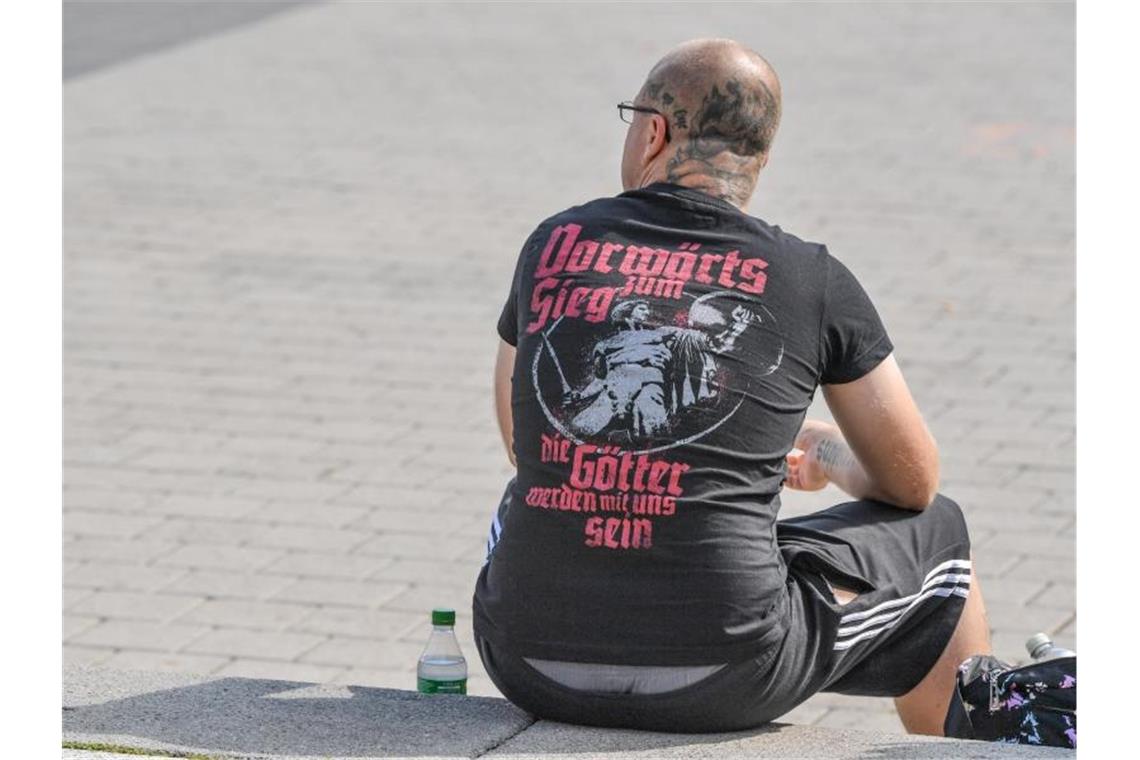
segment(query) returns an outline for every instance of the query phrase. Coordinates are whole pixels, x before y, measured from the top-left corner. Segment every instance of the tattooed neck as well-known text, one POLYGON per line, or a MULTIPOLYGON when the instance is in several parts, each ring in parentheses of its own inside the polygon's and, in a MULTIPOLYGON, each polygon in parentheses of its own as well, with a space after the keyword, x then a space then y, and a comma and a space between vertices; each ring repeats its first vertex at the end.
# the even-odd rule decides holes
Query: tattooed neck
POLYGON ((753 192, 754 183, 749 181, 747 177, 730 170, 722 170, 712 166, 703 167, 703 172, 691 168, 685 169, 672 166, 675 157, 666 171, 665 181, 695 189, 730 203, 738 208, 745 209, 753 192))

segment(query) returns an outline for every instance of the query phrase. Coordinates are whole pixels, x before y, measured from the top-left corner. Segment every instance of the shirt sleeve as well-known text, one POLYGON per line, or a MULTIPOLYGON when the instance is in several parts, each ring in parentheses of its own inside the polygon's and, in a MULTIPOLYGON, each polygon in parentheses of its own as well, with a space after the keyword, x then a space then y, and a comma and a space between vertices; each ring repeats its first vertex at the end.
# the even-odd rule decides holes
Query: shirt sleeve
POLYGON ((520 284, 527 259, 542 240, 541 234, 547 225, 539 226, 530 236, 524 244, 518 258, 508 295, 497 324, 497 330, 500 338, 512 346, 517 347, 518 333, 518 303, 520 295, 520 284))
POLYGON ((518 287, 516 272, 509 294, 501 312, 497 325, 497 331, 502 340, 511 345, 517 347, 518 320, 517 311, 518 287))
POLYGON ((822 318, 820 328, 820 384, 839 384, 851 382, 864 376, 890 355, 894 347, 876 310, 865 290, 847 267, 824 250, 827 269, 822 318))

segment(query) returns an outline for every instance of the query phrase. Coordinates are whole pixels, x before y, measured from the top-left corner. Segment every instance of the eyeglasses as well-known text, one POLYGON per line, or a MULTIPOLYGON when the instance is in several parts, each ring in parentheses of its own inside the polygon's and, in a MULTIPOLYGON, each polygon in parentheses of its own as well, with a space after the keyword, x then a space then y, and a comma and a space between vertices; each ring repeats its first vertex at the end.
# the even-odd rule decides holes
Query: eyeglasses
POLYGON ((665 141, 670 143, 670 131, 668 119, 663 113, 656 109, 648 107, 638 106, 629 101, 617 104, 619 116, 624 123, 633 124, 634 113, 645 113, 659 115, 665 120, 665 141))

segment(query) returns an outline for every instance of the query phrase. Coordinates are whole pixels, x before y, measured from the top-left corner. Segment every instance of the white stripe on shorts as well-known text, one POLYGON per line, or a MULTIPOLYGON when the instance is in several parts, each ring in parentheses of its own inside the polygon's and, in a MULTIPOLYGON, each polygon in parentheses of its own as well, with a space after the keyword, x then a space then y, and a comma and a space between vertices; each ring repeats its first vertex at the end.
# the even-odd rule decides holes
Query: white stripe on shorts
POLYGON ((845 621, 841 618, 839 632, 840 636, 850 635, 872 627, 905 613, 913 605, 913 601, 930 589, 940 586, 969 586, 970 574, 958 574, 946 573, 929 580, 918 593, 892 603, 893 609, 883 608, 881 604, 877 609, 878 613, 872 617, 844 626, 845 621))
POLYGON ((884 602, 869 609, 845 615, 841 617, 841 624, 864 619, 885 610, 904 605, 916 597, 929 586, 935 575, 950 570, 969 570, 971 564, 969 560, 950 560, 939 565, 929 572, 924 580, 922 588, 915 594, 884 602))
MULTIPOLYGON (((904 619, 905 613, 878 628, 867 631, 851 638, 836 642, 833 648, 835 650, 844 650, 849 648, 860 641, 872 638, 892 628, 904 619)), ((934 597, 948 597, 952 595, 965 598, 968 594, 968 589, 960 586, 953 587, 937 587, 926 592, 913 602, 906 611, 912 609, 927 598, 934 597)))
POLYGON ((489 531, 489 535, 487 543, 487 550, 484 565, 489 562, 491 555, 501 536, 502 529, 498 514, 498 510, 495 511, 489 531))
POLYGON ((891 629, 905 618, 908 613, 924 601, 933 597, 948 597, 952 595, 966 598, 969 592, 970 573, 957 573, 952 570, 970 569, 970 562, 966 560, 951 560, 938 566, 927 575, 922 588, 918 593, 879 604, 871 609, 849 614, 841 618, 837 642, 833 645, 834 650, 845 650, 861 641, 869 639, 891 629), (861 621, 853 625, 843 626, 843 623, 850 623, 861 621))

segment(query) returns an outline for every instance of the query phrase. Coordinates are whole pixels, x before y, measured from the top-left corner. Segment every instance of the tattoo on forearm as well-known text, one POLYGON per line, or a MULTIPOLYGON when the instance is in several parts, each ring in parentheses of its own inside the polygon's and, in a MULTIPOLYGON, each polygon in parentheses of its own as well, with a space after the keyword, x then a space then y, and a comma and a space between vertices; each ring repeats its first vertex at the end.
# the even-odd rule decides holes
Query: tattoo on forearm
POLYGON ((832 440, 823 440, 818 443, 816 449, 816 459, 830 479, 834 480, 834 475, 850 471, 859 467, 858 461, 849 447, 844 443, 832 440))

